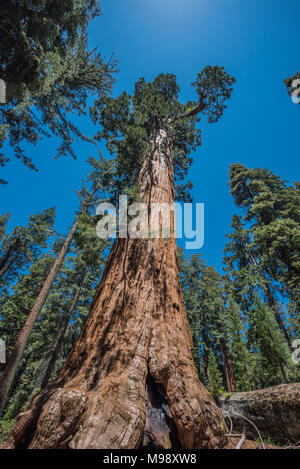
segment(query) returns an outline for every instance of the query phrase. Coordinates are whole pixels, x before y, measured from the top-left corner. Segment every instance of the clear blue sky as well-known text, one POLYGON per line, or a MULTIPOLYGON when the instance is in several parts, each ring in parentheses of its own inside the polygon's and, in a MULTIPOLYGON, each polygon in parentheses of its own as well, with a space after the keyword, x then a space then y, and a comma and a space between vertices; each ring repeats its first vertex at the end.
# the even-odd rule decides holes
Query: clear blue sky
MULTIPOLYGON (((124 90, 131 92, 135 81, 143 75, 149 81, 162 72, 169 72, 177 75, 183 101, 196 98, 190 84, 206 64, 223 65, 237 80, 235 91, 224 116, 218 124, 203 127, 203 145, 196 153, 189 177, 194 184, 193 197, 195 202, 205 202, 206 211, 205 244, 201 250, 209 263, 221 270, 222 252, 225 242, 225 235, 230 232, 231 218, 236 209, 229 194, 227 182, 229 165, 235 161, 251 167, 266 167, 290 181, 299 181, 299 137, 300 119, 299 108, 288 97, 282 80, 300 70, 299 32, 300 0, 102 0, 103 16, 93 21, 89 33, 91 47, 97 47, 107 57, 113 52, 118 60, 120 70, 114 90, 115 96, 124 90)), ((32 172, 13 158, 8 166, 1 170, 0 176, 10 182, 1 188, 1 212, 13 214, 10 226, 25 223, 30 214, 52 206, 57 208, 56 230, 63 232, 72 220, 77 201, 74 191, 79 188, 87 167, 86 158, 96 151, 91 145, 81 144, 76 145, 78 160, 74 161, 70 158, 53 159, 56 143, 53 138, 40 143, 36 148, 26 147, 39 169, 39 174, 32 172)), ((82 125, 91 136, 95 130, 87 119, 82 125)))

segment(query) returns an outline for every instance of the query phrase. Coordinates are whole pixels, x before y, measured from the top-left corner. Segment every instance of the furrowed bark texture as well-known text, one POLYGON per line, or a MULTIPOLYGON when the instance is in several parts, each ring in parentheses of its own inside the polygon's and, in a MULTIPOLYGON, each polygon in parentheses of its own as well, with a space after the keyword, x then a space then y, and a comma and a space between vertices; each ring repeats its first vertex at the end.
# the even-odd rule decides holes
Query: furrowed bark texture
POLYGON ((236 384, 233 367, 232 359, 227 345, 224 340, 221 340, 221 348, 223 359, 224 366, 225 370, 226 381, 227 391, 230 392, 235 392, 236 390, 236 384))
MULTIPOLYGON (((22 415, 4 444, 2 448, 127 448, 149 447, 170 448, 221 448, 225 443, 226 426, 221 413, 208 392, 199 381, 191 354, 192 342, 180 287, 176 254, 176 240, 174 234, 168 239, 117 239, 110 254, 101 283, 93 301, 90 312, 79 338, 65 365, 57 378, 33 399, 27 412, 22 415)), ((169 142, 164 132, 160 130, 160 134, 155 140, 152 153, 142 166, 138 180, 143 198, 151 213, 151 202, 174 204, 173 166, 170 156, 169 142)))
POLYGON ((245 417, 256 425, 263 437, 270 438, 274 441, 287 444, 299 442, 300 438, 300 383, 293 384, 285 384, 251 392, 232 393, 229 397, 220 396, 218 400, 220 407, 224 414, 229 413, 234 426, 234 430, 242 430, 243 426, 247 425, 247 437, 257 438, 257 433, 253 426, 241 417, 245 417))

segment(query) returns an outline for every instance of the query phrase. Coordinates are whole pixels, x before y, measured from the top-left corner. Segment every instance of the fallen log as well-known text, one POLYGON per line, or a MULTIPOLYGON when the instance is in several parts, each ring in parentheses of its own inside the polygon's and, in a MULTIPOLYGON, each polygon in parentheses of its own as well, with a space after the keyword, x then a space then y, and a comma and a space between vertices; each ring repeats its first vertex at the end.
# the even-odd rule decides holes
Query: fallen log
POLYGON ((259 434, 264 438, 269 438, 279 444, 285 444, 296 443, 300 441, 300 383, 294 384, 285 384, 251 392, 240 392, 217 396, 217 402, 223 414, 231 425, 234 432, 241 432, 246 424, 246 430, 247 438, 259 438, 259 434))

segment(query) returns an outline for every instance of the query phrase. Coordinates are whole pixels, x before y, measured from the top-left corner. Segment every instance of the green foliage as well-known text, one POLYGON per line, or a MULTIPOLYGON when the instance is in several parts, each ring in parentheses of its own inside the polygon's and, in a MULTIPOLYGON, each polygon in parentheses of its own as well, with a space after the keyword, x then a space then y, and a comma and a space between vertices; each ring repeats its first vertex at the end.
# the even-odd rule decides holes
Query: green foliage
MULTIPOLYGON (((120 191, 127 187, 133 187, 136 176, 145 158, 150 157, 156 134, 163 128, 170 136, 172 143, 172 154, 175 170, 175 183, 184 179, 192 162, 191 154, 201 143, 201 137, 200 130, 197 126, 201 118, 193 113, 187 113, 188 110, 196 106, 198 102, 181 103, 178 98, 179 88, 175 75, 171 74, 161 74, 149 83, 143 78, 136 82, 133 96, 125 92, 116 98, 108 97, 97 102, 92 110, 94 123, 99 122, 102 128, 95 137, 100 140, 105 139, 108 150, 115 156, 115 163, 116 179, 115 186, 120 191)), ((222 68, 214 67, 207 67, 197 78, 196 86, 199 98, 203 104, 203 112, 207 114, 209 122, 216 122, 221 116, 225 107, 224 101, 230 98, 234 81, 222 68), (212 97, 216 92, 216 98, 212 97)), ((189 181, 186 185, 180 184, 178 196, 180 200, 188 196, 188 189, 192 188, 189 181)))
POLYGON ((55 219, 55 208, 51 208, 34 215, 31 215, 26 226, 16 226, 11 234, 5 234, 4 229, 9 216, 1 216, 0 221, 0 265, 6 270, 0 279, 0 291, 3 295, 4 290, 13 284, 22 274, 29 267, 31 263, 38 259, 42 252, 47 246, 48 240, 54 235, 53 226, 55 219), (3 221, 1 226, 1 219, 3 221))
POLYGON ((125 188, 124 191, 124 195, 127 195, 128 197, 128 202, 129 204, 134 203, 143 203, 144 201, 142 197, 141 196, 141 190, 140 186, 136 185, 135 185, 131 188, 125 188))
POLYGON ((0 241, 2 244, 2 241, 5 236, 7 227, 7 223, 9 218, 9 214, 3 215, 5 214, 0 214, 0 241))
POLYGON ((299 184, 289 185, 269 170, 258 168, 251 170, 240 164, 233 164, 230 170, 230 184, 232 196, 243 215, 233 215, 232 231, 228 237, 224 259, 224 274, 223 279, 197 255, 186 260, 181 252, 179 261, 184 299, 194 342, 193 356, 201 379, 215 392, 220 383, 218 371, 222 371, 223 378, 222 385, 225 386, 226 369, 222 345, 228 348, 232 361, 237 390, 244 391, 262 388, 282 383, 299 381, 300 374, 299 366, 292 363, 290 345, 295 338, 299 338, 299 241, 299 184), (214 379, 216 388, 212 387, 214 379))
POLYGON ((231 347, 239 388, 246 386, 246 382, 241 382, 239 376, 246 377, 249 384, 249 376, 253 375, 252 384, 248 389, 262 387, 280 383, 299 380, 299 369, 291 361, 291 352, 288 347, 293 339, 299 337, 299 268, 298 264, 300 248, 298 240, 300 227, 299 208, 299 184, 289 185, 269 170, 258 168, 251 170, 240 164, 233 164, 230 169, 230 182, 231 192, 238 207, 242 208, 242 216, 233 216, 232 232, 225 250, 224 264, 226 289, 231 300, 231 305, 228 309, 229 315, 235 317, 235 323, 239 322, 240 326, 234 326, 231 318, 231 347), (239 343, 237 332, 239 327, 242 332, 243 342, 247 347, 247 353, 239 343), (240 368, 247 360, 247 373, 240 368), (238 361, 237 354, 240 346, 242 359, 238 361))
POLYGON ((80 251, 85 264, 91 266, 95 266, 99 261, 99 254, 108 247, 108 241, 104 239, 99 239, 96 233, 97 217, 89 215, 87 212, 83 212, 78 218, 78 229, 75 235, 75 239, 77 247, 80 251))
MULTIPOLYGON (((57 156, 68 154, 76 157, 71 143, 77 138, 88 140, 68 116, 76 112, 79 116, 86 113, 87 98, 91 93, 98 100, 111 91, 112 81, 112 73, 115 69, 115 63, 105 61, 97 51, 89 51, 87 43, 87 27, 91 19, 100 14, 98 0, 67 0, 63 2, 56 0, 39 0, 34 2, 30 0, 3 0, 1 5, 0 34, 0 76, 7 84, 7 104, 1 107, 0 143, 2 146, 7 138, 14 150, 15 156, 22 159, 24 163, 32 169, 36 169, 30 158, 23 153, 22 140, 35 145, 41 137, 54 135, 62 141, 57 156)), ((0 156, 0 165, 5 165, 9 159, 3 152, 0 156)))
MULTIPOLYGON (((8 425, 43 384, 43 380, 48 369, 50 377, 54 377, 63 364, 76 340, 89 310, 90 304, 102 274, 109 245, 109 241, 100 239, 96 236, 96 224, 95 207, 108 189, 108 179, 102 180, 101 176, 110 174, 111 166, 100 156, 99 160, 90 158, 90 170, 79 194, 80 209, 77 215, 77 228, 70 247, 52 286, 45 303, 32 331, 16 373, 3 419, 8 425), (55 349, 53 366, 49 361, 55 349), (61 337, 60 343, 57 343, 57 337, 61 337), (93 190, 88 190, 87 186, 93 190)), ((5 234, 7 216, 0 216, 0 233, 2 237, 1 250, 5 255, 11 251, 11 246, 15 247, 15 240, 19 241, 13 254, 16 258, 0 281, 0 286, 3 292, 0 303, 0 337, 5 341, 8 357, 14 348, 16 340, 38 296, 50 270, 64 242, 64 237, 56 233, 52 228, 55 213, 53 208, 31 216, 27 227, 16 227, 12 234, 5 234), (52 243, 48 241, 52 236, 52 243)))
POLYGON ((253 329, 255 340, 254 347, 256 347, 260 358, 259 362, 260 368, 260 373, 261 387, 265 387, 277 384, 281 382, 287 382, 288 368, 289 364, 291 364, 291 355, 290 355, 286 344, 278 328, 273 314, 268 307, 268 306, 257 299, 254 306, 253 317, 253 329))
POLYGON ((221 358, 222 342, 227 343, 227 333, 225 328, 223 315, 225 306, 224 299, 224 294, 221 276, 217 273, 213 267, 207 266, 202 258, 197 255, 191 255, 189 259, 185 259, 182 251, 179 251, 178 258, 179 262, 181 282, 185 305, 186 310, 191 329, 194 347, 192 352, 195 364, 198 370, 200 378, 204 383, 208 383, 216 373, 216 367, 214 362, 211 357, 211 374, 209 378, 210 355, 213 354, 217 364, 217 368, 222 370, 222 360, 221 358))
POLYGON ((228 342, 230 349, 233 362, 234 371, 236 382, 236 391, 243 391, 256 389, 260 386, 256 378, 257 356, 255 352, 251 352, 247 345, 247 329, 243 323, 239 306, 230 296, 228 299, 228 303, 225 315, 226 327, 228 335, 228 342))
MULTIPOLYGON (((11 423, 28 403, 32 396, 37 393, 41 385, 43 377, 48 365, 48 360, 60 331, 65 328, 64 338, 58 351, 52 375, 54 377, 62 366, 76 341, 89 310, 90 305, 100 280, 104 268, 108 244, 106 240, 100 240, 96 235, 93 217, 85 213, 80 217, 77 231, 68 254, 52 288, 32 333, 19 366, 6 409, 1 425, 1 433, 5 434, 11 423), (68 318, 69 310, 84 274, 84 280, 77 302, 71 316, 68 318)), ((5 340, 8 356, 11 351, 19 332, 25 321, 30 311, 53 262, 59 245, 63 241, 59 240, 53 246, 54 253, 43 253, 31 266, 29 272, 23 275, 13 288, 11 294, 4 304, 0 320, 0 337, 5 340)))
POLYGON ((215 354, 210 349, 208 358, 207 379, 207 388, 212 394, 212 395, 216 396, 225 392, 225 390, 223 384, 223 379, 215 354))
POLYGON ((226 108, 225 101, 229 99, 233 90, 233 86, 236 82, 235 78, 231 77, 224 69, 224 67, 212 66, 206 66, 202 72, 198 74, 196 81, 192 84, 195 86, 201 102, 205 102, 205 108, 203 112, 207 117, 209 123, 215 123, 222 116, 224 111, 226 108))
POLYGON ((192 353, 201 381, 215 394, 223 392, 227 385, 226 380, 225 359, 222 348, 226 345, 232 362, 237 391, 254 390, 282 383, 299 380, 299 368, 292 363, 291 353, 275 319, 274 313, 269 307, 258 295, 259 288, 255 286, 255 274, 250 272, 242 282, 240 277, 235 273, 234 284, 227 275, 223 279, 210 267, 206 266, 201 257, 194 255, 185 260, 183 251, 179 251, 178 258, 179 262, 181 282, 188 319, 190 324, 194 347, 192 353))
POLYGON ((272 281, 275 289, 284 297, 288 298, 299 310, 300 258, 300 184, 289 185, 278 176, 265 169, 258 168, 251 170, 240 164, 231 165, 230 176, 231 191, 237 205, 244 210, 244 217, 240 221, 240 229, 244 234, 248 233, 244 253, 256 269, 256 274, 259 273, 265 283, 272 281))
POLYGON ((1 308, 0 333, 0 337, 5 341, 8 357, 12 350, 21 328, 26 320, 29 313, 38 295, 50 269, 54 261, 54 256, 45 253, 36 259, 31 266, 28 273, 19 276, 20 280, 13 285, 11 289, 11 293, 1 308))
POLYGON ((2 441, 6 439, 17 420, 16 418, 12 419, 6 418, 0 421, 0 441, 2 441))

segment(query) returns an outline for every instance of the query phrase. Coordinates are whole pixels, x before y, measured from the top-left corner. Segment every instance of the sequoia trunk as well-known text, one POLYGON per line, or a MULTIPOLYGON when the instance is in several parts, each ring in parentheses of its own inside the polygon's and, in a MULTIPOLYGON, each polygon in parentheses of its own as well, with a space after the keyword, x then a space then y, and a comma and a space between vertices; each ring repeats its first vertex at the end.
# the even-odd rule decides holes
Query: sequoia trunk
MULTIPOLYGON (((171 448, 221 448, 226 442, 226 426, 221 413, 209 393, 199 381, 191 354, 192 342, 180 287, 176 253, 176 241, 174 232, 169 239, 157 238, 117 238, 113 246, 99 287, 93 301, 90 312, 79 338, 58 377, 33 399, 27 411, 22 415, 4 444, 2 448, 110 448, 128 448, 148 447, 171 448)), ((173 164, 170 156, 171 152, 170 143, 164 131, 160 131, 154 140, 151 154, 144 162, 137 182, 141 188, 141 194, 151 216, 152 203, 174 204, 173 164)))

